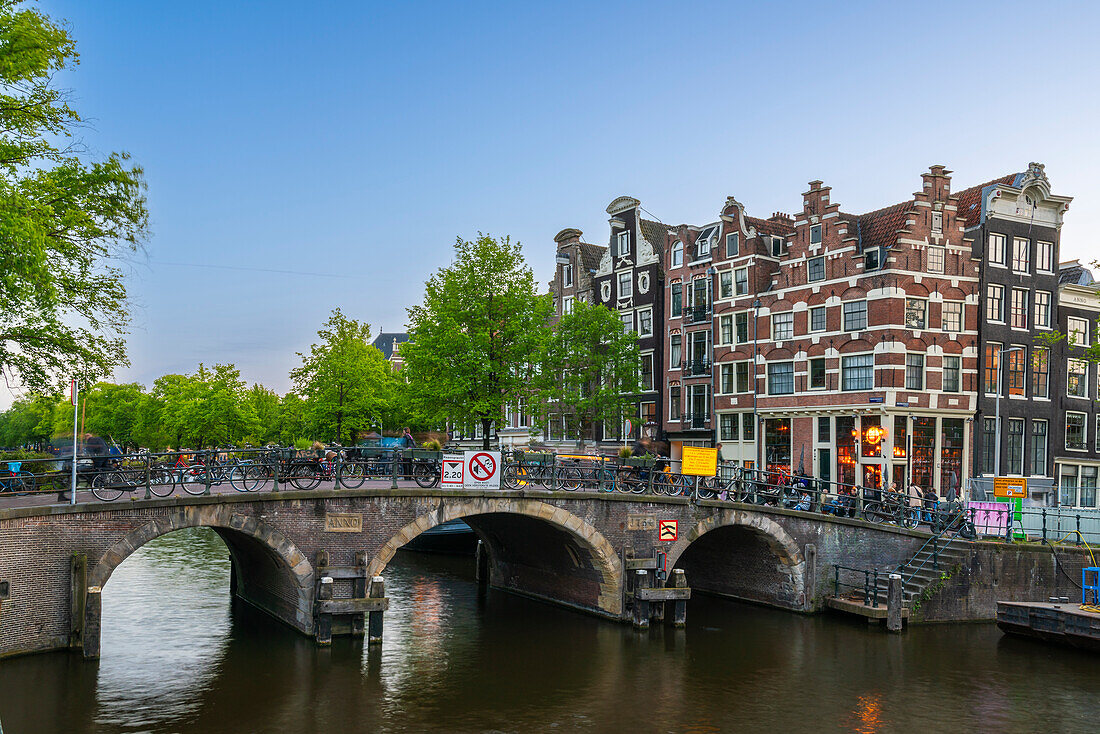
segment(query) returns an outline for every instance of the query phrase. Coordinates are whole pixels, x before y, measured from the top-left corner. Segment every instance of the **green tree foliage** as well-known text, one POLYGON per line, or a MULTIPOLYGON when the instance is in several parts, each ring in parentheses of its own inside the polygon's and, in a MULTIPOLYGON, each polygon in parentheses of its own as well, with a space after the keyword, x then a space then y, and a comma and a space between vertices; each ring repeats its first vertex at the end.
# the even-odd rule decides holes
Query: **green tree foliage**
POLYGON ((419 414, 432 421, 481 422, 484 435, 483 447, 488 448, 492 423, 503 419, 506 406, 530 395, 530 374, 547 331, 547 321, 550 306, 548 297, 538 295, 532 271, 525 262, 519 242, 480 235, 475 241, 456 240, 453 265, 438 270, 427 282, 423 304, 408 309, 410 341, 401 346, 410 398, 419 414))
POLYGON ((57 72, 72 68, 77 62, 76 46, 66 30, 43 14, 14 0, 0 0, 0 376, 46 394, 75 374, 88 382, 127 362, 123 337, 129 321, 123 277, 118 258, 136 250, 146 236, 148 219, 141 168, 130 164, 125 154, 113 154, 100 161, 83 161, 78 144, 64 145, 84 122, 52 80, 57 72))
POLYGON ((370 342, 370 326, 345 316, 336 308, 329 319, 318 332, 319 343, 312 345, 308 355, 300 354, 303 364, 290 373, 296 392, 305 399, 306 415, 316 435, 330 437, 340 444, 347 435, 354 441, 357 433, 370 427, 389 406, 392 397, 394 381, 387 362, 381 352, 370 342))
POLYGON ((8 410, 0 414, 0 447, 28 447, 40 450, 46 445, 54 434, 55 415, 68 416, 69 434, 71 438, 72 414, 71 405, 66 401, 63 405, 69 409, 65 411, 55 398, 43 396, 34 396, 16 400, 8 410))
POLYGON ((239 371, 234 365, 216 365, 211 369, 201 364, 193 375, 165 375, 155 381, 152 396, 161 403, 160 422, 168 436, 169 443, 177 448, 184 446, 202 448, 212 445, 236 444, 259 429, 254 407, 247 399, 245 383, 240 379, 239 371))
POLYGON ((582 444, 591 437, 596 424, 605 421, 616 423, 634 414, 636 394, 639 390, 640 362, 636 332, 624 330, 621 318, 604 306, 575 302, 572 312, 561 318, 541 353, 539 365, 537 413, 545 420, 551 413, 564 415, 568 431, 579 434, 582 444))

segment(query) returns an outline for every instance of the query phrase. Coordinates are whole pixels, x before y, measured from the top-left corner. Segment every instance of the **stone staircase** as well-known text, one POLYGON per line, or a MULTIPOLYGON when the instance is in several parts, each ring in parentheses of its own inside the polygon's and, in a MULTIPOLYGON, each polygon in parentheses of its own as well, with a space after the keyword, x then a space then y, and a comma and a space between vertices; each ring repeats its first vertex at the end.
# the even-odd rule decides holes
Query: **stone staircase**
MULTIPOLYGON (((963 561, 967 557, 962 545, 965 541, 950 538, 944 539, 935 552, 927 546, 918 551, 911 559, 898 570, 903 579, 902 602, 904 607, 910 608, 913 601, 923 593, 925 589, 940 579, 940 575, 963 561)), ((873 592, 880 605, 886 605, 889 581, 889 574, 879 574, 877 585, 873 592)))

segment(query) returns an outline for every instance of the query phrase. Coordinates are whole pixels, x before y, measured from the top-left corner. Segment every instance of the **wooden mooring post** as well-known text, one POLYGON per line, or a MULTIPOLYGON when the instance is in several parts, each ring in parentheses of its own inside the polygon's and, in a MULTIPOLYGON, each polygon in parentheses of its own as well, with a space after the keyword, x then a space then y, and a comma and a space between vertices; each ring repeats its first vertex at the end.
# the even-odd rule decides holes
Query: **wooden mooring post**
MULTIPOLYGON (((368 644, 381 644, 383 637, 383 611, 382 608, 368 612, 368 644)), ((382 576, 374 576, 371 580, 370 585, 369 598, 374 599, 385 599, 384 580, 382 576)))
MULTIPOLYGON (((316 641, 318 645, 326 646, 332 643, 332 615, 329 611, 318 610, 316 617, 316 641)), ((317 601, 321 603, 323 610, 323 603, 333 599, 333 578, 326 576, 320 579, 317 591, 317 601)))
MULTIPOLYGON (((673 601, 673 626, 677 628, 684 628, 686 625, 686 620, 687 600, 679 598, 673 601)), ((672 573, 671 586, 678 589, 687 589, 686 572, 682 569, 673 569, 672 573)))
POLYGON ((633 624, 634 628, 640 630, 649 628, 650 620, 650 602, 645 598, 642 590, 650 587, 650 580, 648 571, 641 569, 635 570, 635 581, 634 588, 635 592, 633 610, 633 624))
POLYGON ((903 584, 901 575, 896 573, 890 573, 888 581, 887 606, 886 629, 891 632, 896 632, 902 630, 902 596, 903 584))

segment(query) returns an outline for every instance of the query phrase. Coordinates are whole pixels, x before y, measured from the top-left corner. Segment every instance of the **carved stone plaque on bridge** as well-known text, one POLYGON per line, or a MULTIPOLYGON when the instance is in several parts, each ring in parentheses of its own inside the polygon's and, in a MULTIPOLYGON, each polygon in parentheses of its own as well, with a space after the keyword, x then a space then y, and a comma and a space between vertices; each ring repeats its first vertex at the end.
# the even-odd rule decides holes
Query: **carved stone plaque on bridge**
POLYGON ((324 528, 325 532, 352 532, 357 533, 363 531, 363 518, 361 514, 347 513, 326 513, 325 518, 325 524, 324 528))
POLYGON ((657 521, 655 515, 645 514, 629 514, 627 520, 627 530, 632 531, 652 531, 657 529, 657 521))

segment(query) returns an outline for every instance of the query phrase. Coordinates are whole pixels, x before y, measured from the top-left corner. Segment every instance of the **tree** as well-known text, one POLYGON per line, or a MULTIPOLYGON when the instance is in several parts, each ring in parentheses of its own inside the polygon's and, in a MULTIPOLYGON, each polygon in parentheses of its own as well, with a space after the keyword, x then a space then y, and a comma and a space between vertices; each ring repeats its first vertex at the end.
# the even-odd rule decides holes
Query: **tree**
POLYGON ((312 345, 308 356, 299 352, 303 364, 290 372, 296 391, 305 400, 308 417, 318 435, 333 436, 337 444, 342 443, 345 427, 350 425, 353 442, 357 431, 369 426, 388 405, 392 395, 393 378, 384 355, 370 342, 370 325, 346 318, 337 307, 318 333, 321 343, 312 345))
POLYGON ((483 448, 489 449, 491 423, 503 420, 506 406, 530 393, 529 374, 546 334, 550 304, 547 296, 538 296, 532 271, 526 264, 518 242, 481 235, 474 241, 456 240, 453 265, 438 270, 427 282, 423 304, 408 309, 410 341, 402 344, 403 374, 407 377, 410 398, 425 418, 440 423, 444 421, 480 422, 483 429, 483 448))
POLYGON ((579 433, 582 446, 596 424, 603 421, 620 422, 634 411, 635 395, 639 390, 640 361, 636 332, 624 330, 621 319, 603 305, 592 306, 584 302, 575 302, 572 312, 563 316, 543 349, 539 362, 537 413, 546 421, 551 413, 564 415, 570 430, 579 433))
POLYGON ((66 30, 38 11, 24 8, 15 0, 0 0, 0 376, 45 394, 77 375, 87 383, 126 363, 124 336, 129 319, 124 282, 117 258, 136 251, 146 236, 148 219, 142 169, 129 163, 126 154, 113 154, 100 161, 84 162, 79 144, 58 147, 84 122, 52 80, 56 72, 72 68, 77 62, 76 47, 66 30))
POLYGON ((279 431, 280 407, 280 399, 277 393, 256 382, 247 392, 245 397, 256 419, 256 429, 252 437, 254 443, 263 444, 276 438, 279 431))

